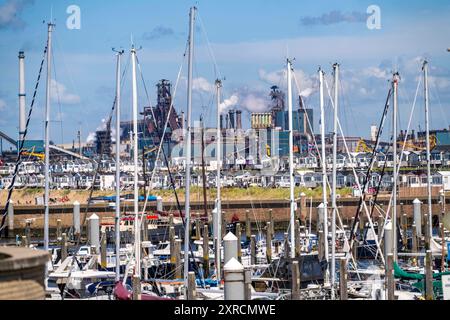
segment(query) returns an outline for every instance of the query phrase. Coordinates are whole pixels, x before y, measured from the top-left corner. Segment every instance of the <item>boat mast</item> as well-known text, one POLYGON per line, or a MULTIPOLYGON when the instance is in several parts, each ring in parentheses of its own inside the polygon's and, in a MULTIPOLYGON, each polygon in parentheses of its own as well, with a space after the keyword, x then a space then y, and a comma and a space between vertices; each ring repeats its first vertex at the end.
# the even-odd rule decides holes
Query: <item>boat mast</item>
POLYGON ((222 131, 220 118, 221 114, 220 110, 221 98, 221 94, 222 82, 218 79, 215 84, 216 84, 217 112, 217 127, 216 150, 217 172, 217 188, 216 211, 216 216, 215 214, 216 221, 212 221, 215 225, 214 230, 216 230, 215 241, 215 254, 216 276, 218 281, 220 281, 221 275, 221 267, 220 269, 221 255, 220 247, 221 243, 221 225, 222 221, 221 212, 221 161, 222 163, 221 154, 221 147, 222 131))
POLYGON ((135 270, 135 276, 140 277, 141 273, 140 260, 141 247, 140 246, 140 236, 139 213, 139 202, 138 179, 138 123, 137 125, 138 117, 137 85, 136 70, 136 50, 133 43, 131 51, 132 67, 132 95, 133 129, 133 146, 134 168, 134 211, 135 219, 134 223, 135 241, 135 257, 136 261, 135 270))
POLYGON ((333 136, 333 152, 332 185, 332 192, 331 196, 332 202, 332 217, 331 221, 332 235, 332 241, 331 268, 331 297, 334 301, 335 297, 335 292, 334 288, 335 278, 336 260, 335 256, 336 252, 336 223, 337 205, 336 201, 337 197, 337 152, 338 122, 338 112, 339 92, 338 88, 339 80, 339 64, 335 63, 333 66, 334 70, 334 113, 333 136))
POLYGON ((190 237, 190 196, 191 166, 191 124, 192 102, 193 65, 194 45, 194 24, 196 7, 191 7, 190 12, 189 48, 188 69, 188 76, 187 109, 186 140, 186 157, 185 200, 185 226, 184 249, 184 272, 185 294, 185 298, 188 299, 188 283, 189 261, 190 237))
MULTIPOLYGON (((292 78, 291 74, 292 70, 292 66, 291 61, 287 58, 287 74, 288 106, 289 135, 289 164, 290 186, 290 236, 291 240, 290 253, 291 258, 295 258, 295 194, 294 167, 293 154, 294 145, 293 140, 293 119, 292 112, 293 114, 292 91, 292 78)), ((269 246, 272 244, 268 243, 265 245, 269 246)))
MULTIPOLYGON (((321 122, 321 140, 322 148, 321 152, 322 156, 322 177, 323 199, 323 215, 324 213, 323 222, 323 232, 324 252, 325 260, 328 264, 328 225, 327 192, 327 178, 326 155, 326 148, 325 125, 325 121, 324 98, 324 73, 322 69, 319 69, 320 102, 321 122)), ((325 277, 325 283, 329 283, 328 274, 328 270, 325 277)))
POLYGON ((397 181, 398 177, 397 172, 397 121, 398 99, 398 88, 399 76, 398 72, 393 75, 393 84, 394 88, 393 97, 394 101, 393 106, 393 173, 394 177, 393 186, 393 213, 391 221, 392 221, 392 229, 393 249, 394 261, 397 261, 397 251, 398 247, 397 240, 397 181))
POLYGON ((116 83, 116 149, 116 154, 115 158, 116 164, 116 179, 115 183, 116 187, 115 216, 115 239, 116 261, 116 282, 120 281, 120 112, 121 104, 120 106, 121 98, 121 80, 120 76, 121 72, 121 57, 124 52, 122 49, 121 51, 117 51, 116 83))
POLYGON ((51 76, 52 54, 52 34, 54 25, 50 22, 48 25, 48 33, 47 56, 47 81, 46 96, 45 119, 45 168, 44 172, 45 182, 44 205, 45 206, 44 221, 44 248, 47 252, 49 248, 49 183, 50 179, 49 174, 49 158, 50 154, 49 150, 50 130, 50 119, 51 97, 51 76))
MULTIPOLYGON (((423 65, 424 79, 424 88, 425 110, 425 115, 426 137, 426 148, 427 170, 427 185, 428 207, 428 222, 429 233, 430 240, 432 237, 432 204, 431 181, 431 162, 430 143, 430 139, 429 116, 429 102, 428 79, 428 62, 424 61, 423 65)), ((428 244, 430 242, 427 240, 428 244)))

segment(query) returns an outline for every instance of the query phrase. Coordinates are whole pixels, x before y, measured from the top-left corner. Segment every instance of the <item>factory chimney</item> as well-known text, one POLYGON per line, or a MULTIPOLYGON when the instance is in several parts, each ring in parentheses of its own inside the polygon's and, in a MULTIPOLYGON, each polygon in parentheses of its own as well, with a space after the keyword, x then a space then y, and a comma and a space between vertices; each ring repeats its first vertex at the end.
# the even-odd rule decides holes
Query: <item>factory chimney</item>
POLYGON ((229 120, 230 124, 229 128, 231 129, 235 129, 236 128, 235 123, 235 110, 230 110, 229 113, 229 120))
POLYGON ((220 129, 223 129, 224 128, 223 123, 224 117, 221 113, 220 118, 220 129))
POLYGON ((242 111, 238 110, 236 112, 236 129, 238 130, 242 130, 242 111))
POLYGON ((25 56, 23 51, 20 51, 19 54, 19 142, 24 140, 24 136, 26 127, 26 103, 25 82, 25 61, 24 63, 25 56))

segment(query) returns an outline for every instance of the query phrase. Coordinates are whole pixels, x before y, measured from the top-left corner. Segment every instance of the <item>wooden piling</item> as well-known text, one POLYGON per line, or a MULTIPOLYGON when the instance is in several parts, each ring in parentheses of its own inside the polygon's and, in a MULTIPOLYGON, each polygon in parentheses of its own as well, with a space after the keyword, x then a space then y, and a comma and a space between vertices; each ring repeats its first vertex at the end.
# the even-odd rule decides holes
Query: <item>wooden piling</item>
POLYGON ((61 249, 61 262, 65 261, 68 255, 68 249, 67 238, 67 234, 65 233, 62 234, 61 249))
POLYGON ((201 224, 200 213, 196 213, 195 225, 196 227, 195 238, 196 240, 200 240, 201 238, 201 224))
POLYGON ((251 267, 245 267, 244 270, 244 283, 245 287, 244 294, 245 298, 243 298, 247 301, 251 300, 252 292, 252 274, 251 267))
POLYGON ((61 225, 62 222, 61 219, 57 219, 57 225, 56 238, 58 242, 61 241, 62 236, 61 225))
POLYGON ((288 233, 284 233, 284 257, 288 259, 290 256, 290 248, 289 239, 289 235, 288 233))
POLYGON ((136 275, 133 275, 132 280, 132 299, 135 300, 141 300, 141 288, 140 277, 136 275))
POLYGON ((209 277, 209 229, 207 224, 205 224, 203 228, 203 263, 204 267, 203 268, 205 272, 205 273, 204 277, 207 278, 209 277))
POLYGON ((240 223, 236 223, 236 236, 238 240, 237 244, 237 248, 238 258, 237 260, 242 263, 242 254, 241 237, 241 225, 240 223))
POLYGON ((268 220, 271 224, 271 228, 272 238, 275 233, 275 229, 273 217, 273 210, 271 209, 269 209, 269 215, 268 220))
POLYGON ((434 300, 433 285, 433 258, 431 249, 426 251, 425 272, 425 299, 428 300, 434 300))
POLYGON ((250 211, 248 210, 246 210, 245 218, 246 220, 246 237, 247 241, 250 241, 251 235, 251 228, 250 211))
POLYGON ((393 267, 394 261, 394 255, 390 252, 387 256, 386 263, 386 267, 385 280, 386 284, 387 300, 391 300, 389 301, 395 300, 395 288, 394 271, 393 267))
POLYGON ((429 233, 428 218, 428 214, 425 213, 423 216, 424 216, 424 224, 425 244, 425 249, 428 250, 430 249, 430 239, 431 235, 429 233))
POLYGON ((256 265, 256 236, 254 235, 251 236, 250 247, 250 251, 251 255, 250 260, 251 265, 256 265))
MULTIPOLYGON (((412 226, 412 253, 418 253, 418 245, 417 228, 415 222, 412 226)), ((414 266, 418 266, 418 261, 417 256, 413 256, 412 259, 413 261, 412 265, 414 266)))
POLYGON ((226 213, 225 211, 222 211, 222 216, 221 233, 221 239, 223 239, 225 237, 227 228, 227 224, 226 213))
POLYGON ((402 239, 403 241, 403 245, 406 249, 407 245, 407 230, 408 226, 407 221, 407 216, 408 215, 404 214, 402 216, 402 231, 403 235, 402 239))
POLYGON ((295 223, 295 253, 296 257, 300 257, 301 253, 300 228, 300 220, 296 220, 295 223))
POLYGON ((291 266, 291 279, 292 283, 291 286, 292 286, 291 297, 292 300, 300 300, 300 278, 299 265, 298 261, 292 261, 291 266))
POLYGON ((175 258, 175 264, 174 262, 175 271, 174 275, 175 279, 180 279, 182 278, 182 274, 181 255, 181 250, 182 240, 180 239, 176 239, 175 244, 174 256, 175 258))
POLYGON ((266 253, 267 263, 270 264, 272 260, 272 244, 271 246, 272 240, 271 223, 269 222, 267 222, 266 227, 266 253))
POLYGON ((148 221, 146 216, 145 214, 143 218, 142 229, 142 241, 148 242, 148 221))
POLYGON ((106 269, 107 267, 107 240, 105 231, 102 231, 101 234, 101 264, 102 268, 106 269))
POLYGON ((348 300, 348 295, 347 282, 348 278, 347 269, 347 259, 343 256, 340 260, 340 274, 339 285, 340 291, 339 289, 340 295, 340 300, 348 300))
POLYGON ((188 281, 187 300, 191 301, 196 300, 196 285, 195 272, 189 272, 188 275, 188 281))
POLYGON ((169 243, 170 255, 170 260, 171 264, 175 264, 176 263, 175 246, 176 237, 175 236, 175 229, 172 225, 170 228, 169 226, 169 243))

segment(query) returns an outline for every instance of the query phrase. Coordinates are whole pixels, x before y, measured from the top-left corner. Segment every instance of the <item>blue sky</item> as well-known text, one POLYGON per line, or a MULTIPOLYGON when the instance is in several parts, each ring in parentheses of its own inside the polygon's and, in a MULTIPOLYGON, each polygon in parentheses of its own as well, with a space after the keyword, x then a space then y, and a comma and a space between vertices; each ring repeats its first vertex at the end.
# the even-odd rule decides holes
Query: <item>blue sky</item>
MULTIPOLYGON (((267 97, 271 84, 286 87, 282 72, 287 54, 296 59, 294 65, 302 94, 306 95, 307 104, 315 110, 316 126, 318 117, 317 72, 319 66, 323 67, 329 76, 333 62, 341 63, 342 75, 341 122, 347 135, 369 136, 369 126, 379 121, 392 71, 397 68, 402 76, 400 99, 400 125, 405 129, 421 70, 421 61, 426 57, 430 62, 430 78, 432 126, 436 128, 449 127, 448 108, 450 104, 450 53, 445 52, 450 45, 450 2, 443 1, 300 1, 229 0, 225 1, 143 0, 117 1, 95 0, 56 1, 44 0, 0 0, 0 68, 2 75, 0 82, 0 129, 15 138, 17 134, 18 118, 17 95, 18 87, 17 54, 19 50, 26 50, 27 105, 29 105, 46 39, 46 25, 42 22, 49 19, 52 11, 56 24, 54 53, 55 57, 54 88, 52 138, 57 143, 71 143, 80 127, 84 140, 99 127, 110 111, 114 95, 115 56, 110 48, 119 46, 129 51, 132 34, 136 45, 144 47, 138 54, 152 105, 155 101, 154 86, 160 78, 175 82, 181 63, 184 67, 175 101, 177 110, 185 110, 187 67, 182 58, 187 40, 189 6, 195 4, 198 8, 196 36, 194 111, 193 119, 198 119, 201 113, 213 125, 214 113, 212 85, 217 76, 214 66, 215 60, 221 76, 226 78, 224 85, 224 98, 229 106, 244 108, 244 122, 248 121, 248 112, 264 110, 267 106, 267 97), (374 4, 381 8, 381 30, 368 30, 365 20, 367 7, 374 4), (74 4, 81 8, 81 30, 66 29, 67 7, 74 4)), ((41 82, 36 108, 31 122, 29 138, 42 138, 45 95, 45 82, 41 82)), ((123 118, 131 117, 130 75, 128 72, 123 89, 123 118)), ((414 129, 423 128, 422 90, 419 95, 413 122, 414 129)), ((139 92, 140 108, 148 103, 141 83, 139 92)))

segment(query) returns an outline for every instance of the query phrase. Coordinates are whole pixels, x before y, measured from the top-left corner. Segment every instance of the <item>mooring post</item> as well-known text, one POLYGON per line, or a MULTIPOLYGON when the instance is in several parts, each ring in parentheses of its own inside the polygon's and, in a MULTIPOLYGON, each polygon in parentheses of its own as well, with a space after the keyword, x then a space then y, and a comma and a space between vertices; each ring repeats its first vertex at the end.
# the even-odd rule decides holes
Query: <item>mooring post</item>
POLYGON ((74 239, 78 237, 81 233, 81 224, 80 207, 80 203, 77 201, 76 200, 73 204, 73 226, 74 230, 73 233, 73 237, 74 239))
POLYGON ((407 219, 407 215, 405 214, 403 214, 402 219, 403 220, 402 223, 403 242, 403 245, 406 249, 407 245, 407 230, 408 226, 407 219))
POLYGON ((27 220, 26 223, 25 233, 27 240, 27 246, 30 246, 31 242, 31 220, 27 220))
POLYGON ((244 273, 245 291, 245 300, 251 300, 252 292, 252 271, 251 267, 247 267, 245 268, 244 269, 244 273))
POLYGON ((30 246, 28 244, 28 240, 26 236, 22 236, 21 241, 21 246, 26 247, 30 246))
POLYGON ((169 243, 170 255, 170 260, 171 264, 175 264, 176 262, 175 242, 176 241, 175 230, 175 229, 172 225, 170 228, 169 226, 169 243))
POLYGON ((250 255, 251 253, 250 261, 251 265, 256 265, 256 236, 254 235, 251 236, 250 245, 250 255))
POLYGON ((227 232, 227 227, 226 212, 224 211, 222 211, 222 220, 221 229, 222 227, 221 234, 222 234, 221 236, 222 240, 225 236, 227 232))
POLYGON ((245 300, 245 283, 244 268, 242 264, 234 258, 233 258, 224 265, 224 298, 226 301, 231 300, 245 300))
POLYGON ((223 239, 224 249, 224 265, 226 264, 233 258, 237 260, 238 256, 238 239, 233 233, 229 232, 223 239))
POLYGON ((176 239, 175 244, 175 248, 174 253, 175 261, 174 265, 175 269, 175 274, 174 272, 175 279, 181 279, 182 277, 182 273, 181 254, 181 250, 182 240, 180 239, 176 239))
POLYGON ((8 233, 12 234, 10 235, 13 236, 14 236, 14 205, 12 199, 9 203, 8 208, 8 233))
POLYGON ((62 223, 61 219, 57 219, 56 234, 56 238, 57 242, 61 241, 62 239, 61 223, 62 223))
MULTIPOLYGON (((318 256, 320 261, 322 261, 324 258, 323 238, 323 231, 321 230, 319 230, 318 235, 318 256)), ((353 245, 356 246, 356 244, 353 245)))
POLYGON ((251 226, 250 215, 250 211, 248 210, 246 210, 245 218, 246 220, 246 237, 247 241, 250 241, 251 235, 251 226))
POLYGON ((288 259, 290 256, 290 250, 289 235, 288 233, 284 233, 284 257, 288 259))
POLYGON ((340 260, 340 273, 339 278, 340 296, 340 300, 348 300, 348 296, 347 281, 348 277, 347 270, 347 259, 343 256, 340 260))
POLYGON ((295 223, 295 251, 296 257, 300 257, 301 253, 300 228, 300 220, 296 220, 295 223))
POLYGON ((292 285, 291 283, 292 288, 291 297, 292 300, 300 300, 300 278, 299 265, 298 261, 292 261, 291 266, 292 270, 291 271, 291 277, 292 285))
POLYGON ((142 241, 147 242, 148 240, 148 222, 146 214, 144 214, 142 226, 142 241))
POLYGON ((174 216, 171 212, 171 214, 169 214, 169 228, 174 226, 174 216))
POLYGON ((141 300, 141 288, 140 277, 137 275, 133 275, 132 280, 132 290, 133 288, 132 295, 132 299, 135 300, 141 300))
POLYGON ((386 263, 386 275, 385 273, 386 282, 387 300, 391 300, 389 301, 395 300, 395 285, 393 263, 394 265, 394 257, 393 253, 389 253, 387 256, 386 263))
POLYGON ((268 220, 271 224, 271 226, 272 238, 275 233, 275 229, 273 217, 273 209, 269 209, 269 218, 268 220))
POLYGON ((266 227, 266 253, 267 263, 270 264, 272 260, 272 240, 271 223, 269 222, 267 222, 266 227))
POLYGON ((424 230, 425 238, 424 236, 425 244, 425 249, 428 250, 430 249, 430 238, 431 236, 429 231, 428 220, 428 214, 425 213, 423 216, 424 218, 424 230))
POLYGON ((237 246, 237 260, 242 263, 242 254, 241 237, 242 239, 241 230, 241 225, 240 223, 236 223, 236 228, 237 246))
POLYGON ((203 262, 205 273, 205 278, 208 278, 209 276, 209 231, 208 224, 205 224, 203 227, 203 262))
MULTIPOLYGON (((415 222, 412 226, 412 253, 414 254, 418 253, 418 245, 417 228, 415 222)), ((413 266, 418 266, 418 257, 414 255, 412 258, 413 262, 413 266)))
POLYGON ((428 300, 434 300, 433 285, 433 266, 432 268, 433 262, 433 258, 431 249, 426 251, 425 272, 425 299, 428 300))
POLYGON ((189 272, 188 275, 188 295, 187 300, 193 301, 191 300, 196 300, 196 283, 195 272, 189 272))
POLYGON ((195 236, 196 240, 200 240, 201 238, 201 230, 200 221, 201 223, 200 217, 200 213, 196 213, 196 218, 195 223, 196 229, 195 236))
POLYGON ((107 267, 107 240, 106 233, 107 232, 103 231, 101 233, 101 252, 100 250, 101 256, 101 267, 104 269, 108 268, 107 267))
POLYGON ((96 252, 98 253, 100 249, 100 222, 99 218, 96 214, 92 214, 94 215, 91 215, 88 223, 89 223, 89 228, 90 238, 89 236, 90 241, 90 245, 96 248, 96 252))
POLYGON ((415 224, 417 228, 417 235, 420 239, 422 236, 422 207, 421 209, 422 203, 419 199, 415 199, 413 202, 413 221, 415 224))
POLYGON ((61 262, 64 262, 66 259, 68 255, 68 249, 67 238, 67 234, 65 233, 62 234, 61 249, 61 262))

